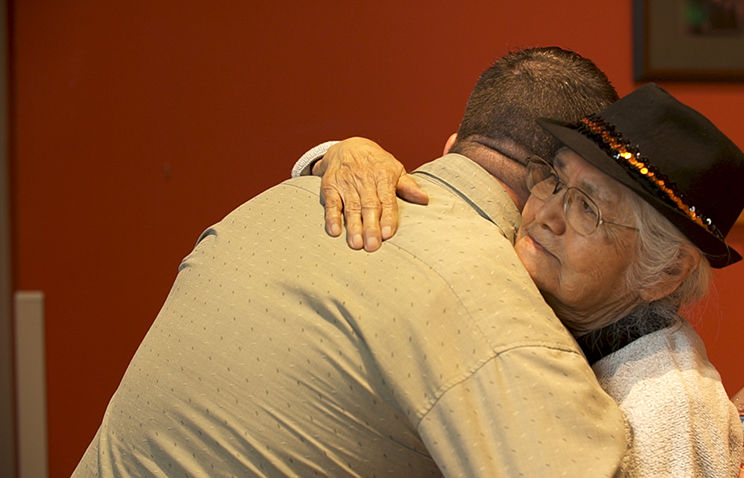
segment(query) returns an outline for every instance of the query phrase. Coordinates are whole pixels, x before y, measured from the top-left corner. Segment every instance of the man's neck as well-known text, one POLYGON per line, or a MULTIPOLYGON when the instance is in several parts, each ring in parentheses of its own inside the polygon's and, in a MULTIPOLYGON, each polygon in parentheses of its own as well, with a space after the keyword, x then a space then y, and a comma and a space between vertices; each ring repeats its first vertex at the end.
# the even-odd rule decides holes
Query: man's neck
POLYGON ((526 184, 526 164, 530 154, 526 149, 510 141, 502 141, 477 136, 472 137, 453 146, 452 152, 457 152, 464 155, 481 166, 500 182, 521 213, 529 193, 526 184))

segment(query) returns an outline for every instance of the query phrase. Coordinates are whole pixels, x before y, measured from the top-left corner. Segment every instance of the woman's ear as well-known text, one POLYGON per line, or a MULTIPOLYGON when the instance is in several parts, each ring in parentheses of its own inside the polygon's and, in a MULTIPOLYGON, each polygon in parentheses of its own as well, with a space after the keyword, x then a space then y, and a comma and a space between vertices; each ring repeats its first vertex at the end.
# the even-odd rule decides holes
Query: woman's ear
POLYGON ((443 154, 444 155, 448 154, 457 137, 457 133, 453 133, 448 139, 444 147, 443 154))
POLYGON ((666 270, 664 276, 657 282, 649 287, 645 287, 640 291, 640 295, 643 300, 647 302, 652 302, 663 298, 673 293, 688 276, 698 268, 701 260, 701 254, 696 248, 689 244, 685 244, 680 247, 676 261, 673 266, 666 270))

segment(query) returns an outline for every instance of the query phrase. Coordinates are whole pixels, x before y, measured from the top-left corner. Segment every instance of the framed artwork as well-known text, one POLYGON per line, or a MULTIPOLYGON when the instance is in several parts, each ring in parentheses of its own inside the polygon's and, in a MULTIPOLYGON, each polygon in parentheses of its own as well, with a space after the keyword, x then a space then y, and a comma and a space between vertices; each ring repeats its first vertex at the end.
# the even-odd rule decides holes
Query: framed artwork
POLYGON ((634 63, 634 80, 639 81, 659 80, 670 81, 744 81, 744 0, 634 0, 633 9, 634 63))

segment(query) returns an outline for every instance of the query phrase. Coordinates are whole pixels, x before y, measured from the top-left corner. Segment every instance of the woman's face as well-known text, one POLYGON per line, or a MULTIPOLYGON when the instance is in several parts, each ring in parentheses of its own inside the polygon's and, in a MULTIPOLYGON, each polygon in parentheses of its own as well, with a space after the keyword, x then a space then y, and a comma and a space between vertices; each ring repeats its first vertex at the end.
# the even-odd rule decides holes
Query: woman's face
MULTIPOLYGON (((609 324, 623 317, 637 302, 638 294, 626 285, 626 271, 636 252, 637 231, 605 224, 601 225, 588 235, 578 234, 566 220, 563 205, 565 188, 543 201, 531 194, 523 211, 523 223, 518 233, 515 250, 548 303, 574 335, 579 336, 609 324)), ((554 167, 560 179, 566 186, 580 189, 598 205, 603 220, 633 226, 634 218, 628 200, 631 191, 600 171, 571 150, 563 150, 556 156, 554 167)))

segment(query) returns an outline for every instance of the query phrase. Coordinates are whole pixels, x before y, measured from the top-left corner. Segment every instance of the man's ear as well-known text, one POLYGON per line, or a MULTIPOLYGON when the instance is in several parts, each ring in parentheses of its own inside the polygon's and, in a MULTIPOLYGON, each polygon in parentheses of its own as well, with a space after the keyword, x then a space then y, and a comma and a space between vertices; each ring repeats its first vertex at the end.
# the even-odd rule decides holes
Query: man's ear
POLYGON ((639 294, 644 301, 652 302, 663 298, 673 293, 690 274, 696 270, 700 263, 701 259, 701 254, 697 249, 690 245, 685 245, 680 248, 678 255, 677 260, 671 268, 666 271, 662 279, 649 287, 643 287, 639 294))
POLYGON ((455 142, 457 138, 457 133, 453 133, 448 139, 444 147, 443 154, 444 155, 448 154, 451 148, 455 142))

